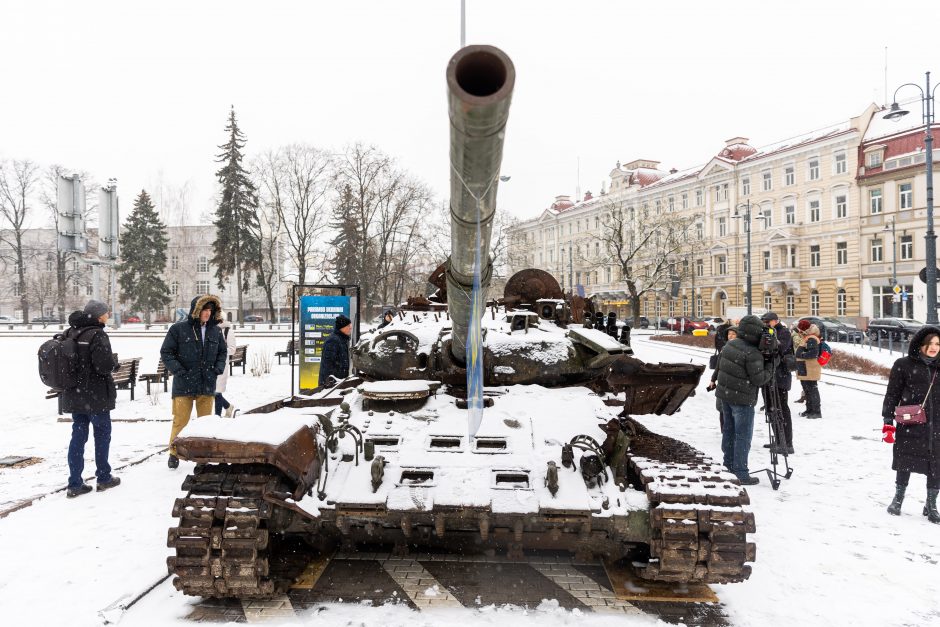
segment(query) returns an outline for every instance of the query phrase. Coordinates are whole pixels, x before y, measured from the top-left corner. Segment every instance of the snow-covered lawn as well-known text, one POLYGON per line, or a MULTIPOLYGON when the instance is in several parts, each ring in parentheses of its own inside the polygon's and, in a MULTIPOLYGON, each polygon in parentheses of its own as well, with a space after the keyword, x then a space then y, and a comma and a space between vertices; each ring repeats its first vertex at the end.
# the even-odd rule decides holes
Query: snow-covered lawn
MULTIPOLYGON (((774 492, 763 475, 761 484, 748 489, 757 521, 757 560, 749 582, 714 588, 736 625, 940 625, 940 526, 929 524, 920 512, 924 497, 924 477, 914 475, 901 518, 890 517, 884 510, 894 490, 889 445, 881 442, 880 396, 831 386, 821 387, 824 420, 795 419, 794 476, 774 492)), ((6 567, 0 571, 0 606, 5 624, 66 625, 102 625, 101 611, 126 595, 135 596, 166 575, 166 530, 173 522, 169 512, 188 467, 169 472, 162 453, 118 472, 124 483, 117 489, 68 501, 60 491, 0 520, 0 554, 6 567)), ((0 377, 4 392, 4 410, 0 418, 0 456, 17 454, 41 457, 44 462, 26 468, 0 470, 0 505, 3 509, 30 496, 48 493, 65 485, 70 424, 57 422, 54 400, 44 401, 34 356, 41 339, 0 335, 0 377)), ((292 624, 449 625, 467 624, 572 625, 629 624, 631 617, 612 618, 559 610, 550 601, 538 609, 440 610, 419 615, 401 607, 330 606, 325 611, 300 613, 292 624)), ((169 430, 169 394, 160 394, 153 404, 139 385, 137 400, 131 402, 127 391, 119 391, 115 419, 148 418, 148 422, 114 423, 111 460, 115 467, 165 448, 169 430)), ((704 390, 704 378, 697 394, 673 417, 640 417, 651 429, 684 440, 720 460, 720 437, 713 395, 704 390)), ((122 625, 170 624, 184 617, 197 600, 179 594, 166 581, 120 619, 122 625)), ((239 372, 229 380, 228 398, 240 407, 252 407, 290 394, 290 369, 274 362, 272 374, 260 378, 239 372)), ((142 372, 155 371, 160 338, 113 337, 113 346, 122 357, 142 356, 142 372)), ((706 363, 708 354, 682 357, 637 334, 634 346, 639 359, 706 363)), ((752 470, 767 465, 765 424, 758 419, 750 463, 752 470)), ((251 352, 283 350, 286 338, 239 335, 251 352)), ((865 349, 853 349, 890 366, 894 358, 865 349)), ((86 448, 86 477, 94 473, 92 442, 86 448)), ((551 416, 551 407, 532 407, 536 415, 551 416)))

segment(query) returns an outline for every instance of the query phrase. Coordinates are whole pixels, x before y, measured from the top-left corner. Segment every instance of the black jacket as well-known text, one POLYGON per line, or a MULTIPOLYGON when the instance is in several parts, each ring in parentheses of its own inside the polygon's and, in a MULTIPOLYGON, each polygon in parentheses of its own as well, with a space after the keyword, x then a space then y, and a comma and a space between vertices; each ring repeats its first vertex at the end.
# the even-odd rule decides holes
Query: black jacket
POLYGON ((221 304, 217 296, 206 295, 193 299, 188 319, 173 324, 168 331, 161 348, 160 353, 168 371, 173 374, 172 397, 215 395, 216 377, 223 373, 227 365, 227 352, 226 343, 219 326, 222 320, 221 304), (199 314, 206 303, 213 303, 215 308, 206 325, 205 344, 202 340, 199 314))
POLYGON ((349 375, 349 363, 348 348, 350 337, 336 329, 323 343, 318 382, 318 386, 322 387, 328 383, 327 378, 332 375, 339 379, 343 379, 349 375))
POLYGON ((940 328, 933 326, 924 326, 911 338, 908 356, 896 360, 891 371, 881 413, 885 421, 894 419, 894 409, 898 406, 924 403, 928 421, 922 425, 897 425, 896 440, 893 450, 893 469, 925 474, 932 470, 936 474, 940 469, 940 375, 935 379, 929 398, 925 399, 932 378, 940 368, 940 362, 928 366, 921 356, 919 348, 925 337, 931 333, 940 334, 940 328))
POLYGON ((81 311, 75 311, 69 317, 70 328, 65 333, 70 337, 76 337, 80 332, 78 349, 80 362, 79 384, 77 388, 62 391, 60 395, 61 411, 70 413, 94 414, 115 409, 116 390, 112 372, 119 366, 113 355, 109 339, 102 323, 81 311))
POLYGON ((785 355, 793 353, 794 349, 792 335, 790 331, 785 324, 779 323, 774 327, 774 331, 778 339, 778 353, 779 359, 776 363, 774 386, 779 389, 790 391, 792 384, 792 376, 786 365, 785 359, 785 355))
POLYGON ((720 352, 717 384, 716 397, 731 404, 738 405, 755 405, 760 387, 768 383, 772 375, 772 362, 766 362, 758 349, 760 338, 765 328, 763 323, 754 315, 743 317, 738 325, 739 333, 736 339, 728 341, 720 352))
POLYGON ((728 331, 732 325, 731 321, 726 321, 716 328, 714 339, 714 345, 717 352, 720 352, 728 341, 728 331))

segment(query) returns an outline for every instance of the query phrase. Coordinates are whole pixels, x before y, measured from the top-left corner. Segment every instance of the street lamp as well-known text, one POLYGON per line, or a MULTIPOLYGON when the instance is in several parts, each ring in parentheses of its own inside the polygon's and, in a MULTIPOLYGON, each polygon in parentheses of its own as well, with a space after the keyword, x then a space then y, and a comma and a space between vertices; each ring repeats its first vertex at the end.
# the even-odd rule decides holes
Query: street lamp
MULTIPOLYGON (((890 223, 890 227, 886 224, 883 229, 886 233, 889 229, 892 234, 893 244, 892 282, 892 288, 897 291, 897 253, 896 230, 896 222, 892 216, 890 223)), ((899 304, 900 300, 899 293, 895 292, 892 296, 892 316, 896 318, 900 317, 899 312, 900 306, 899 304)))
MULTIPOLYGON (((747 234, 746 265, 747 263, 746 282, 747 308, 747 314, 752 316, 752 273, 751 250, 751 204, 749 198, 746 203, 736 207, 736 211, 732 218, 739 219, 743 217, 744 221, 744 227, 747 234), (745 210, 743 216, 737 212, 742 208, 745 210)), ((756 217, 759 219, 766 219, 765 214, 761 213, 756 217)))
POLYGON ((930 86, 930 72, 926 72, 926 90, 914 83, 907 83, 898 87, 895 91, 890 111, 882 117, 896 121, 910 112, 900 108, 897 102, 897 94, 900 89, 907 86, 917 87, 921 94, 922 116, 925 127, 925 136, 924 141, 926 153, 927 229, 925 236, 926 246, 926 270, 927 324, 936 325, 938 321, 937 308, 937 278, 936 235, 934 231, 933 212, 933 191, 932 126, 934 118, 934 94, 930 86))

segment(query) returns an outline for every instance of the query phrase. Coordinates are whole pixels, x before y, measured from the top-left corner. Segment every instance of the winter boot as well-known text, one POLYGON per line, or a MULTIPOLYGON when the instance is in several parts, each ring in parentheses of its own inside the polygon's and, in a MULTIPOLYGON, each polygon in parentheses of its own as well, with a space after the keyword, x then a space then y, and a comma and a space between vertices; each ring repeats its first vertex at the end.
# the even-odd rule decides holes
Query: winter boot
POLYGON ((68 488, 67 493, 67 498, 74 498, 88 493, 92 491, 92 487, 86 484, 82 484, 82 485, 76 488, 68 488))
POLYGON ((940 524, 940 513, 937 509, 937 498, 940 490, 936 489, 927 489, 927 499, 923 513, 931 523, 940 524))
POLYGON ((805 401, 805 393, 804 393, 794 402, 799 403, 804 403, 805 401))
POLYGON ((170 454, 168 458, 168 468, 172 469, 176 469, 179 465, 179 461, 177 455, 170 454))
POLYGON ((905 493, 907 486, 896 484, 896 490, 894 498, 888 507, 887 512, 892 515, 899 516, 905 493))
POLYGON ((97 491, 99 492, 104 491, 117 486, 121 484, 121 479, 117 477, 113 476, 108 481, 102 482, 97 482, 97 491))

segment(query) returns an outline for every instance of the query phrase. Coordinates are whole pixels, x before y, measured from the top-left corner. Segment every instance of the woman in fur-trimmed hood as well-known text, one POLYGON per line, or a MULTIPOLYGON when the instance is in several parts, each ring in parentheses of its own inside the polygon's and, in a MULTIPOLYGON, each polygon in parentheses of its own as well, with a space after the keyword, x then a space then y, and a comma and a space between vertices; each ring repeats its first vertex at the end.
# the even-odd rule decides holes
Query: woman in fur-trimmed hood
POLYGON ((173 374, 172 396, 215 396, 216 378, 225 371, 227 364, 227 350, 225 341, 219 328, 222 318, 221 302, 218 296, 207 294, 193 298, 188 318, 171 326, 161 348, 161 356, 169 372, 173 374))

